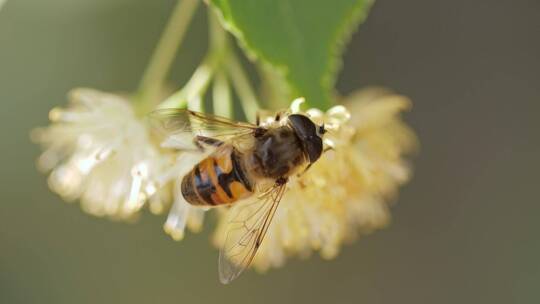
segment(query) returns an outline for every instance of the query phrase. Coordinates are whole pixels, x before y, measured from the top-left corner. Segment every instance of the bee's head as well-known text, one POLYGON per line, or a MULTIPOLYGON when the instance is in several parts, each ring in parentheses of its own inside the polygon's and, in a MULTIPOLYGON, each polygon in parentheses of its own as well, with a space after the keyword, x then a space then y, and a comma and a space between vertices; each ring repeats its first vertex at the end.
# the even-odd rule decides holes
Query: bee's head
POLYGON ((295 132, 299 139, 305 152, 309 159, 309 163, 314 163, 321 155, 323 151, 323 143, 322 139, 323 135, 326 131, 324 124, 318 127, 311 119, 304 115, 300 114, 292 114, 288 116, 288 120, 290 125, 295 132))

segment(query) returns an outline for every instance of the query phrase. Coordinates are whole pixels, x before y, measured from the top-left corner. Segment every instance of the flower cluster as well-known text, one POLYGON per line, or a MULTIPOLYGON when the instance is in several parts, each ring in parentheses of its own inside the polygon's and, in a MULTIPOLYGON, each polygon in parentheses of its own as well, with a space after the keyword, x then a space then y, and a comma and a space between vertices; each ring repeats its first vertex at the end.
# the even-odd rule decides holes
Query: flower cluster
POLYGON ((150 164, 158 161, 156 149, 150 144, 150 140, 143 124, 137 120, 129 102, 119 96, 103 93, 89 89, 75 89, 70 94, 70 105, 67 109, 54 108, 49 115, 52 124, 46 128, 34 130, 32 136, 35 141, 40 143, 45 147, 45 151, 38 160, 38 167, 45 171, 52 170, 49 179, 49 187, 67 201, 80 199, 83 210, 95 215, 117 218, 128 218, 140 209, 147 197, 155 192, 156 188, 151 177, 155 172, 151 171, 150 164))
MULTIPOLYGON (((389 222, 388 204, 395 196, 399 185, 407 181, 410 173, 409 167, 403 157, 416 147, 416 139, 413 133, 399 118, 399 113, 409 108, 411 104, 407 98, 379 89, 369 89, 354 94, 345 100, 343 104, 333 107, 325 113, 312 108, 305 113, 319 124, 324 122, 329 131, 324 142, 329 149, 305 174, 290 182, 263 243, 252 264, 260 270, 281 266, 289 255, 307 256, 313 250, 319 250, 323 258, 334 258, 344 242, 352 239, 360 233, 366 233, 384 226, 389 222)), ((215 243, 220 246, 225 232, 227 215, 223 212, 215 236, 215 243)), ((298 106, 293 104, 292 111, 297 112, 298 106)))
POLYGON ((125 220, 134 218, 146 204, 153 213, 160 213, 173 201, 172 211, 166 225, 166 229, 171 232, 175 239, 181 239, 186 224, 195 229, 201 227, 202 211, 192 211, 183 200, 175 186, 182 175, 190 169, 190 163, 162 150, 153 138, 147 124, 136 115, 132 103, 124 97, 91 89, 75 89, 70 94, 70 104, 66 109, 54 108, 50 113, 51 126, 37 129, 32 132, 32 139, 43 146, 44 151, 38 160, 38 167, 42 170, 50 173, 48 181, 49 187, 67 201, 79 199, 83 210, 93 215, 125 220))
MULTIPOLYGON (((366 233, 386 225, 389 219, 388 204, 395 197, 398 187, 409 179, 410 171, 404 156, 416 147, 415 134, 399 119, 399 113, 411 106, 407 98, 379 89, 359 91, 324 113, 314 108, 304 112, 318 124, 324 123, 328 132, 325 136, 326 153, 305 173, 290 182, 265 239, 254 261, 254 265, 261 270, 282 265, 289 255, 304 256, 317 249, 324 258, 333 258, 338 252, 341 245, 361 233, 366 233)), ((184 199, 180 190, 181 179, 201 157, 187 153, 175 153, 162 149, 144 119, 137 116, 132 104, 127 98, 90 89, 75 89, 70 95, 70 105, 64 109, 54 108, 50 113, 51 125, 45 128, 36 129, 32 134, 33 139, 45 148, 38 160, 38 166, 49 173, 49 187, 67 201, 80 200, 82 209, 91 214, 124 220, 134 218, 145 205, 152 213, 160 213, 169 207, 169 214, 164 226, 165 231, 177 240, 182 239, 186 226, 196 231, 201 228, 205 210, 190 206, 184 199)), ((219 222, 215 234, 215 243, 220 246, 227 224, 227 212, 221 209, 219 222)), ((293 102, 290 112, 300 112, 299 102, 293 102)))

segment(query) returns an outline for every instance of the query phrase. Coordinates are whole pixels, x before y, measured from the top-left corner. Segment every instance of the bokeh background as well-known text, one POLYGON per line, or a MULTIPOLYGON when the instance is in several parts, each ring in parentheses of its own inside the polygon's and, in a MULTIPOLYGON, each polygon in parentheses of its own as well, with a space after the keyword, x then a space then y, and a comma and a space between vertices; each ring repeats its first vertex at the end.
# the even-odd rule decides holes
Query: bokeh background
MULTIPOLYGON (((65 93, 73 87, 85 86, 114 91, 133 91, 175 1, 169 0, 8 0, 0 15, 0 258, 0 303, 367 303, 540 303, 539 178, 540 166, 540 2, 533 0, 498 1, 488 0, 441 0, 377 1, 367 22, 356 33, 346 53, 338 87, 343 94, 366 85, 385 85, 414 99, 414 109, 405 117, 418 133, 423 148, 415 160, 415 178, 403 188, 398 202, 393 208, 393 225, 344 248, 337 260, 323 261, 317 255, 306 261, 291 260, 284 268, 261 275, 249 272, 229 286, 221 286, 217 279, 217 251, 209 245, 208 234, 190 235, 181 243, 174 242, 161 230, 164 218, 146 214, 135 224, 115 223, 85 215, 77 205, 66 204, 48 190, 45 177, 36 171, 34 161, 40 150, 28 140, 31 128, 47 124, 48 109, 66 103, 65 93)), ((186 80, 204 53, 206 43, 205 14, 201 9, 174 66, 172 78, 178 85, 186 80)))

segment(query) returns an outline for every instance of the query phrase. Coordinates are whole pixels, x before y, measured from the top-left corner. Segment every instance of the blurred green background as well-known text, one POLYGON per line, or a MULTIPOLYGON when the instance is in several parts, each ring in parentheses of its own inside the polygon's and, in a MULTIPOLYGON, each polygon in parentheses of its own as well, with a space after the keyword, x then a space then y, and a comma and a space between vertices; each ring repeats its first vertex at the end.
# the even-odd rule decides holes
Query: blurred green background
MULTIPOLYGON (((229 286, 221 286, 217 279, 217 251, 209 245, 208 234, 190 235, 181 243, 174 242, 161 230, 164 218, 145 214, 137 224, 115 223, 85 215, 77 205, 67 205, 48 190, 45 177, 36 171, 34 161, 40 152, 27 136, 32 128, 47 124, 48 109, 66 103, 65 93, 73 87, 84 86, 113 91, 133 91, 175 1, 115 0, 9 0, 0 12, 0 103, 1 107, 0 240, 0 303, 340 303, 540 303, 539 181, 540 163, 540 2, 533 0, 499 1, 439 0, 377 1, 367 22, 357 31, 346 53, 338 87, 343 94, 366 85, 385 85, 414 99, 414 110, 405 116, 421 138, 422 150, 415 160, 415 177, 403 190, 393 210, 393 225, 344 248, 337 259, 327 262, 315 256, 306 261, 292 260, 283 268, 261 275, 249 272, 229 286)), ((172 78, 179 84, 186 80, 204 53, 206 43, 205 14, 201 9, 174 66, 172 78)))

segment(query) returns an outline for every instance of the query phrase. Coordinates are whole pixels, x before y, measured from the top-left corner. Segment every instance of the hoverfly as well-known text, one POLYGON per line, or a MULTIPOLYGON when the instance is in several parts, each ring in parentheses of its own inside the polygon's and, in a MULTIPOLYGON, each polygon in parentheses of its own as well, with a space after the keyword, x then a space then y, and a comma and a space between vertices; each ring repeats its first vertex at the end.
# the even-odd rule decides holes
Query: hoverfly
POLYGON ((298 114, 278 113, 273 120, 262 124, 258 117, 255 124, 234 121, 221 117, 183 109, 160 109, 149 114, 150 122, 155 128, 166 136, 167 145, 180 149, 204 154, 203 159, 195 165, 191 171, 182 177, 181 190, 184 199, 191 205, 203 207, 232 206, 224 243, 220 250, 219 261, 219 276, 222 283, 227 284, 237 277, 249 266, 262 242, 286 188, 289 177, 307 170, 323 154, 323 136, 326 131, 324 125, 317 125, 306 115, 298 114))

